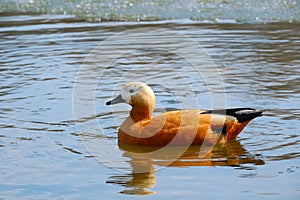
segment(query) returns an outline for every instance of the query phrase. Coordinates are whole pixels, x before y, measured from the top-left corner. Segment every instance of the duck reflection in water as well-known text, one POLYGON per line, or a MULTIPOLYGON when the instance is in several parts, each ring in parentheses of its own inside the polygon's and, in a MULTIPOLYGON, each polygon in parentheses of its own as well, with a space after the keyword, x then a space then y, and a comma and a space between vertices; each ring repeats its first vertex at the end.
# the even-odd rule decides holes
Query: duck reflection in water
POLYGON ((146 147, 126 144, 119 141, 119 147, 123 152, 123 156, 130 159, 131 173, 118 174, 110 176, 107 183, 116 184, 124 186, 126 189, 121 192, 125 194, 144 195, 154 194, 157 193, 150 188, 154 188, 156 183, 155 174, 157 169, 164 167, 181 167, 204 166, 227 166, 239 168, 239 169, 244 168, 251 169, 248 164, 257 165, 264 165, 264 162, 259 155, 252 155, 243 147, 239 141, 234 140, 223 144, 217 144, 214 146, 192 146, 188 148, 180 147, 165 147, 161 148, 157 147, 146 147))

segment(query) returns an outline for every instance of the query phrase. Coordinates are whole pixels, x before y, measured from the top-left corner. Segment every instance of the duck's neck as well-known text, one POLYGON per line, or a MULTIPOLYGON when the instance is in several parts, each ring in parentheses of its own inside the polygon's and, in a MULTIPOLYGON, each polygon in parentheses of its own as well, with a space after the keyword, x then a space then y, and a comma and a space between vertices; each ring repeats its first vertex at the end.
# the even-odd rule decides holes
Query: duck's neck
POLYGON ((132 122, 136 122, 144 120, 150 120, 152 116, 153 110, 153 106, 148 105, 146 106, 133 106, 131 111, 130 114, 130 118, 134 121, 132 122))

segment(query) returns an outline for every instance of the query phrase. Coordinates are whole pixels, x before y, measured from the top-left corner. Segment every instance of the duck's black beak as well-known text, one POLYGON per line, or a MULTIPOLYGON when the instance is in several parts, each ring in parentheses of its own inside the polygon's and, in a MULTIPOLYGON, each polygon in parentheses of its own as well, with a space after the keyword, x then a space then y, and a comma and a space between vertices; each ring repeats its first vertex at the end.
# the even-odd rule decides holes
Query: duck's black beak
POLYGON ((106 105, 111 105, 120 103, 124 103, 125 102, 124 99, 123 100, 121 95, 118 95, 117 97, 107 102, 106 101, 106 105))

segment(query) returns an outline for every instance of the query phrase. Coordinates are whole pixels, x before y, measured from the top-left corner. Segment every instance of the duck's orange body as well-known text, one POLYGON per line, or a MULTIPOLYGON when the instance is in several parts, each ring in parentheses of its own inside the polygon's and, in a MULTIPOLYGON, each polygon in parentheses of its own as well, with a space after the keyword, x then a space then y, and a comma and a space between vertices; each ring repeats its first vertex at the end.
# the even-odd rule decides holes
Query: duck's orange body
POLYGON ((130 114, 120 127, 118 134, 119 141, 129 144, 148 146, 161 146, 170 145, 174 146, 208 144, 214 144, 218 142, 224 142, 235 138, 251 120, 258 116, 261 116, 262 112, 261 111, 248 108, 240 108, 221 110, 180 110, 167 112, 152 118, 151 117, 155 102, 155 97, 153 92, 150 87, 145 84, 138 82, 132 82, 125 85, 122 90, 120 95, 112 101, 107 102, 107 105, 123 102, 130 104, 132 107, 130 114))

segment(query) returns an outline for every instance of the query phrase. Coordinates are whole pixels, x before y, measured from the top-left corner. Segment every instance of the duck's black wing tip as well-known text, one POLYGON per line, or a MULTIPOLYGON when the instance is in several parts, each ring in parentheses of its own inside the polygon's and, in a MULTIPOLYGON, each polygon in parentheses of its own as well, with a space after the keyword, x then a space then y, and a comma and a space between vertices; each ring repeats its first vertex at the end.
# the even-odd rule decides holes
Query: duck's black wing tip
POLYGON ((199 113, 202 114, 219 114, 232 116, 237 118, 238 122, 242 123, 243 122, 254 119, 255 118, 263 115, 263 111, 261 110, 250 108, 232 108, 230 109, 223 109, 211 110, 207 110, 203 112, 199 113))
POLYGON ((246 110, 242 110, 235 112, 237 120, 241 123, 246 121, 251 120, 257 117, 259 117, 263 115, 263 111, 262 110, 254 109, 244 109, 246 110))

